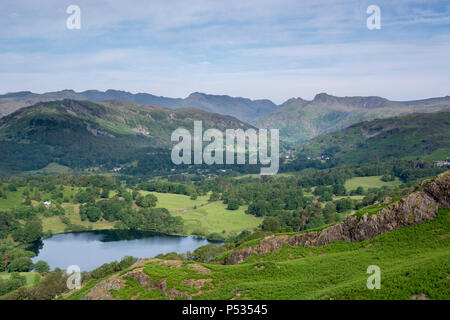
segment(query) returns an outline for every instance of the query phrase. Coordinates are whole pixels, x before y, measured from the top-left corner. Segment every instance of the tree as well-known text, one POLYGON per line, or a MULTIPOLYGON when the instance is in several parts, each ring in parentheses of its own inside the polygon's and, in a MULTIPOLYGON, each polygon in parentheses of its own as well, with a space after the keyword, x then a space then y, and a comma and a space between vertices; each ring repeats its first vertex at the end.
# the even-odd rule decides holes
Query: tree
POLYGON ((259 200, 255 202, 253 202, 251 203, 248 208, 247 213, 250 214, 254 215, 258 217, 261 217, 266 215, 268 210, 268 206, 265 200, 259 200))
POLYGON ((268 217, 264 219, 262 226, 262 230, 267 231, 275 232, 279 230, 280 226, 280 222, 276 219, 272 217, 268 217))
POLYGON ((364 188, 360 186, 358 186, 355 191, 355 194, 358 195, 363 195, 364 193, 364 188))
POLYGON ((29 188, 24 188, 23 193, 22 194, 27 197, 28 197, 30 193, 28 189, 29 188))
POLYGON ((337 201, 336 202, 336 208, 337 212, 342 212, 347 210, 352 209, 353 205, 353 200, 352 202, 351 198, 344 198, 337 201))
POLYGON ((220 194, 216 192, 213 191, 210 196, 209 200, 207 201, 216 201, 220 200, 220 194))
POLYGON ((337 196, 342 196, 346 195, 346 190, 344 186, 345 185, 340 184, 337 184, 333 185, 333 194, 337 196))
POLYGON ((22 233, 22 242, 27 243, 31 243, 36 241, 42 238, 43 234, 43 229, 41 220, 37 218, 33 218, 35 219, 27 220, 23 228, 22 233))
POLYGON ((152 194, 148 194, 145 196, 138 195, 136 198, 136 201, 135 201, 137 205, 143 208, 155 207, 157 203, 158 200, 156 196, 152 194))
POLYGON ((103 187, 102 189, 101 198, 109 198, 110 189, 106 187, 103 187))
POLYGON ((225 240, 225 238, 220 234, 216 232, 209 234, 207 237, 208 240, 215 241, 219 241, 221 242, 225 240))
POLYGON ((79 203, 86 203, 90 201, 90 194, 88 192, 81 190, 75 195, 76 202, 77 201, 79 203))
POLYGON ((239 203, 237 199, 231 199, 228 201, 227 210, 235 210, 239 209, 239 203))
POLYGON ((334 203, 330 202, 328 202, 325 206, 323 210, 322 209, 322 214, 326 223, 330 223, 335 222, 336 206, 334 203))
POLYGON ((48 264, 44 261, 40 260, 34 264, 33 270, 35 270, 40 273, 48 273, 50 270, 50 268, 48 264))
POLYGON ((193 261, 194 260, 200 262, 207 262, 211 260, 222 253, 226 250, 224 246, 217 246, 213 244, 209 244, 209 245, 202 246, 196 249, 192 254, 193 261))
POLYGON ((307 225, 306 223, 305 228, 306 229, 310 229, 319 227, 325 224, 324 220, 323 220, 322 216, 315 216, 308 219, 307 225))
POLYGON ((95 206, 88 206, 86 210, 86 214, 88 219, 92 222, 95 222, 99 220, 101 216, 101 209, 95 206))
POLYGON ((34 200, 39 201, 41 200, 41 198, 38 190, 37 188, 35 189, 34 200))
POLYGON ((13 260, 8 266, 8 271, 11 272, 26 272, 30 271, 33 267, 33 264, 30 257, 20 257, 18 258, 13 260))

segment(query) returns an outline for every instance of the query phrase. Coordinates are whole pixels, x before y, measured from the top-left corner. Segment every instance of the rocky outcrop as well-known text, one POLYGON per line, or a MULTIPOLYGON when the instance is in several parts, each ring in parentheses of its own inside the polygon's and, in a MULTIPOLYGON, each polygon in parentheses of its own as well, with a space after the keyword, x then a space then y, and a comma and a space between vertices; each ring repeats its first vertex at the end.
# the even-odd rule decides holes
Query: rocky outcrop
POLYGON ((132 278, 138 282, 140 286, 147 286, 147 285, 151 280, 149 276, 144 273, 142 268, 137 268, 125 274, 123 277, 130 277, 132 278))
POLYGON ((118 290, 122 289, 125 285, 125 281, 112 277, 113 278, 106 279, 100 282, 91 289, 89 291, 83 298, 83 300, 114 300, 111 295, 110 290, 118 290))
POLYGON ((291 236, 284 235, 280 236, 270 236, 263 239, 258 245, 237 250, 229 254, 224 261, 225 264, 238 264, 249 258, 253 254, 265 254, 280 250, 284 245, 288 245, 296 247, 321 246, 337 241, 357 242, 372 238, 383 233, 392 231, 396 229, 430 220, 435 218, 439 207, 450 207, 450 170, 443 173, 430 182, 426 182, 419 187, 417 191, 402 199, 381 209, 378 213, 370 215, 366 213, 359 219, 354 215, 347 216, 346 220, 342 222, 319 231, 301 233, 291 236))

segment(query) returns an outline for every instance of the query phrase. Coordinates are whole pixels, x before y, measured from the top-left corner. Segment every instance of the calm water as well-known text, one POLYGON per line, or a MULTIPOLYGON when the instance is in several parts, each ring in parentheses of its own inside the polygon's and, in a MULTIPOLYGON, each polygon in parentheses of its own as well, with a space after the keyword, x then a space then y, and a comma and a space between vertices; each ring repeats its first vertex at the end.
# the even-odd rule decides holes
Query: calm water
POLYGON ((118 261, 125 256, 133 256, 139 258, 149 258, 161 253, 175 252, 180 253, 195 250, 197 247, 211 243, 211 242, 204 239, 193 237, 168 236, 150 232, 129 231, 115 230, 107 230, 103 231, 94 231, 75 233, 58 234, 44 240, 35 251, 38 255, 33 258, 33 262, 40 260, 44 260, 50 265, 51 269, 57 267, 61 269, 65 269, 70 265, 78 265, 83 271, 89 271, 94 269, 107 262, 118 261))

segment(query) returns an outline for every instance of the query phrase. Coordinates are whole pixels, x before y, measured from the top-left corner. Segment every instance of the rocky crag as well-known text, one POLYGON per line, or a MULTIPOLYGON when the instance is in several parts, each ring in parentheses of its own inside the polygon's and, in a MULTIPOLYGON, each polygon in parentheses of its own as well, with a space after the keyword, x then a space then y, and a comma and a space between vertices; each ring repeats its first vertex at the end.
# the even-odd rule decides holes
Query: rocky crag
POLYGON ((450 171, 446 171, 430 181, 424 181, 415 191, 406 197, 381 209, 378 213, 369 215, 368 213, 363 214, 360 218, 354 214, 347 216, 346 220, 342 222, 319 231, 296 234, 291 236, 285 235, 265 237, 258 245, 239 249, 229 254, 224 261, 225 264, 238 264, 244 261, 254 254, 265 254, 276 251, 281 250, 284 245, 288 245, 296 247, 321 246, 329 244, 336 241, 342 241, 355 242, 362 241, 393 230, 427 221, 435 218, 437 212, 440 207, 450 207, 450 171))

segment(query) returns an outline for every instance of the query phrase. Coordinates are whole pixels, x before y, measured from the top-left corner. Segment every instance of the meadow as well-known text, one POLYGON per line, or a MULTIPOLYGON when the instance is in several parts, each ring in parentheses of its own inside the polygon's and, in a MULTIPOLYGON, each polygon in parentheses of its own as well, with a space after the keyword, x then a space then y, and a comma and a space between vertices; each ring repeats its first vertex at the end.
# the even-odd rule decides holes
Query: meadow
POLYGON ((401 182, 397 178, 393 181, 386 182, 381 180, 381 176, 369 176, 365 177, 355 177, 350 179, 346 181, 344 185, 347 191, 351 191, 354 190, 360 186, 364 188, 367 192, 367 189, 372 188, 380 188, 384 186, 391 187, 396 187, 400 186, 401 182))
POLYGON ((225 205, 221 202, 212 202, 202 207, 184 212, 179 212, 173 213, 173 215, 182 217, 185 222, 185 230, 187 234, 209 234, 213 232, 227 236, 233 233, 238 233, 244 230, 251 230, 259 226, 262 222, 262 218, 258 218, 252 215, 246 214, 247 206, 242 206, 237 210, 227 210, 225 205))
MULTIPOLYGON (((105 230, 114 228, 115 222, 111 222, 103 220, 104 221, 91 222, 87 220, 82 221, 78 213, 73 214, 69 214, 65 216, 69 218, 69 219, 73 225, 82 226, 91 230, 105 230)), ((59 216, 55 216, 42 219, 43 231, 47 232, 51 231, 51 234, 64 233, 67 225, 62 222, 59 216)))
POLYGON ((161 208, 165 208, 172 212, 192 209, 199 206, 207 204, 209 196, 200 196, 195 200, 190 199, 190 197, 186 195, 166 193, 150 192, 141 190, 139 191, 143 196, 150 193, 155 195, 158 199, 157 206, 155 207, 161 208))
MULTIPOLYGON (((31 287, 33 286, 40 281, 41 277, 40 273, 38 272, 19 272, 20 275, 25 277, 26 279, 26 287, 31 287)), ((0 279, 5 279, 3 280, 9 279, 10 275, 10 273, 4 272, 0 272, 0 279)))

